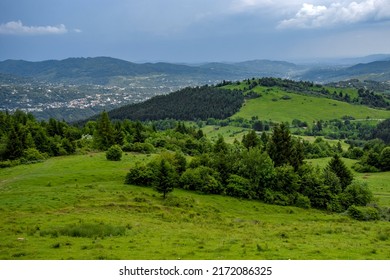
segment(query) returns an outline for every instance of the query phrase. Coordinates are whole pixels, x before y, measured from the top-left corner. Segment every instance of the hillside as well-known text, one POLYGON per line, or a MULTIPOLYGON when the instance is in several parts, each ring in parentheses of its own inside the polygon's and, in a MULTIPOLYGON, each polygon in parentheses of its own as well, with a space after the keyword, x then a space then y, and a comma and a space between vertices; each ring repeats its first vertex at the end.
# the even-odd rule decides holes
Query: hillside
MULTIPOLYGON (((214 195, 203 195, 188 191, 176 190, 165 201, 150 188, 122 184, 127 170, 138 162, 149 160, 145 155, 129 154, 120 162, 108 162, 101 153, 54 158, 41 163, 0 170, 0 259, 39 259, 77 259, 81 260, 100 259, 204 259, 208 260, 223 259, 299 259, 339 259, 352 260, 389 259, 389 222, 362 222, 353 220, 342 214, 330 214, 322 211, 270 205, 259 202, 214 195)), ((389 189, 385 186, 380 192, 388 195, 389 189)))
POLYGON ((309 123, 320 120, 340 119, 346 117, 358 120, 368 119, 379 120, 390 118, 390 111, 385 109, 389 106, 389 101, 381 95, 377 95, 371 92, 360 92, 353 88, 338 88, 318 85, 308 82, 299 82, 274 78, 263 78, 259 79, 253 79, 235 83, 229 82, 224 82, 214 86, 188 88, 162 96, 158 96, 141 103, 124 106, 109 112, 110 117, 114 119, 149 120, 174 119, 179 120, 200 120, 207 121, 210 117, 218 120, 229 118, 233 119, 242 118, 249 121, 254 118, 265 121, 284 122, 291 122, 295 119, 309 123))
POLYGON ((301 120, 310 123, 320 120, 328 120, 350 116, 356 119, 383 119, 390 118, 390 111, 372 108, 362 105, 355 105, 344 102, 323 97, 304 95, 296 93, 287 92, 277 88, 256 87, 252 90, 262 95, 258 98, 247 100, 241 110, 232 117, 233 119, 239 117, 246 119, 250 119, 255 116, 262 120, 270 120, 278 122, 290 122, 294 119, 301 120))
POLYGON ((244 97, 241 91, 232 91, 220 89, 214 87, 202 86, 204 87, 186 88, 168 95, 156 96, 142 103, 129 105, 113 110, 109 112, 110 117, 114 119, 125 119, 146 121, 147 120, 161 120, 165 119, 188 120, 195 120, 199 119, 204 120, 211 118, 225 119, 238 111, 244 101, 244 97))

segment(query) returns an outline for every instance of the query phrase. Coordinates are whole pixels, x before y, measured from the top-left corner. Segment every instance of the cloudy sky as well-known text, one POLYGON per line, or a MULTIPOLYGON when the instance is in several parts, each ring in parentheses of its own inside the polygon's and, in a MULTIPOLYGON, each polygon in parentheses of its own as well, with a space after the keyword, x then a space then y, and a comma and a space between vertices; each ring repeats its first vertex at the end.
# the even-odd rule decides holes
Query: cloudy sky
POLYGON ((11 59, 23 59, 32 61, 76 57, 110 56, 136 62, 156 61, 177 62, 237 61, 256 59, 291 60, 364 56, 372 54, 390 53, 390 0, 217 0, 0 0, 0 60, 11 59))

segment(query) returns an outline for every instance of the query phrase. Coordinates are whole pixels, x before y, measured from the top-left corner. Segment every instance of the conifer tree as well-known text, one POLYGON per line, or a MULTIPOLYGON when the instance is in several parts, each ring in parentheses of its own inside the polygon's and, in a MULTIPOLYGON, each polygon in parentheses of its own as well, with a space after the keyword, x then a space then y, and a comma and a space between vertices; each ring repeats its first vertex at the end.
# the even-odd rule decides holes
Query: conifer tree
POLYGON ((174 176, 172 168, 169 164, 165 159, 162 159, 159 166, 158 170, 157 179, 156 177, 155 187, 156 191, 163 194, 163 198, 165 199, 168 193, 173 191, 174 185, 174 176))
POLYGON ((326 168, 333 172, 339 179, 340 180, 340 184, 343 190, 349 185, 352 183, 353 177, 352 173, 344 163, 341 159, 338 154, 335 154, 331 160, 328 164, 326 168))
POLYGON ((302 141, 298 140, 293 140, 293 146, 291 151, 291 155, 289 161, 292 167, 293 166, 294 167, 294 171, 297 171, 302 164, 303 164, 304 156, 304 149, 302 141))
POLYGON ((97 147, 98 148, 104 150, 108 149, 110 147, 114 144, 114 131, 110 120, 107 112, 103 111, 97 123, 96 129, 94 137, 95 143, 97 147))
POLYGON ((287 164, 290 164, 290 158, 292 154, 293 144, 291 138, 290 132, 286 124, 283 123, 275 126, 271 137, 268 142, 268 151, 269 155, 274 162, 275 163, 275 167, 280 166, 287 164))
POLYGON ((247 149, 255 147, 260 146, 261 142, 260 138, 257 135, 255 131, 256 130, 251 130, 249 133, 243 136, 242 143, 247 149))
POLYGON ((219 135, 217 140, 214 146, 214 152, 217 153, 226 153, 228 151, 228 147, 222 135, 219 135))
POLYGON ((5 151, 5 157, 12 160, 16 159, 22 156, 23 150, 23 144, 15 128, 16 127, 17 129, 17 123, 16 125, 11 127, 6 146, 5 151))
POLYGON ((135 124, 135 125, 134 142, 138 142, 143 143, 145 140, 145 138, 143 134, 142 133, 144 129, 144 128, 141 122, 137 121, 135 124))

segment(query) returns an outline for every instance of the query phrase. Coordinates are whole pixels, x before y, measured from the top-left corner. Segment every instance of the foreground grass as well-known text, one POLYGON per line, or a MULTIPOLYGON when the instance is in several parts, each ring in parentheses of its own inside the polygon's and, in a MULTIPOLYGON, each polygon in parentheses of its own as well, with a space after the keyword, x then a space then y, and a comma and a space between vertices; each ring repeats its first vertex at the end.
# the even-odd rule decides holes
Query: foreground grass
MULTIPOLYGON (((43 163, 0 170, 0 259, 390 259, 390 224, 386 222, 359 222, 339 214, 331 214, 315 210, 305 210, 293 207, 282 207, 221 196, 203 195, 176 189, 165 201, 153 189, 124 185, 123 181, 129 167, 140 161, 148 160, 147 156, 129 154, 120 162, 107 162, 102 153, 49 159, 43 163)), ((383 192, 390 193, 388 187, 383 192)))

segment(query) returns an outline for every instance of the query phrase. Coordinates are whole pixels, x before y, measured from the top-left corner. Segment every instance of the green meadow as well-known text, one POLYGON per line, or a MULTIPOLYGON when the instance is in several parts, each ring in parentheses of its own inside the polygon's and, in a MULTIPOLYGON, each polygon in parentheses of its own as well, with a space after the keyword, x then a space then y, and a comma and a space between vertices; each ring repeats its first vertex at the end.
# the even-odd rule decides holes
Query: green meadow
MULTIPOLYGON (((123 181, 129 168, 139 162, 150 160, 154 155, 128 154, 119 162, 106 161, 104 153, 52 158, 40 163, 19 166, 0 170, 0 259, 138 259, 347 259, 390 259, 390 222, 361 222, 351 219, 346 215, 289 207, 270 205, 255 201, 244 200, 223 196, 207 195, 176 189, 165 200, 151 188, 125 185, 123 181)), ((367 181, 382 205, 390 206, 389 173, 359 174, 367 181)), ((311 160, 312 164, 326 164, 326 159, 311 160)))
POLYGON ((291 93, 285 91, 277 88, 269 88, 258 86, 252 90, 261 94, 261 97, 247 100, 239 112, 235 114, 232 118, 239 117, 246 119, 256 116, 262 120, 269 120, 277 122, 291 122, 293 118, 310 123, 314 121, 323 120, 340 119, 344 116, 351 116, 357 119, 383 119, 390 118, 390 111, 370 108, 362 105, 355 105, 327 98, 291 93))

